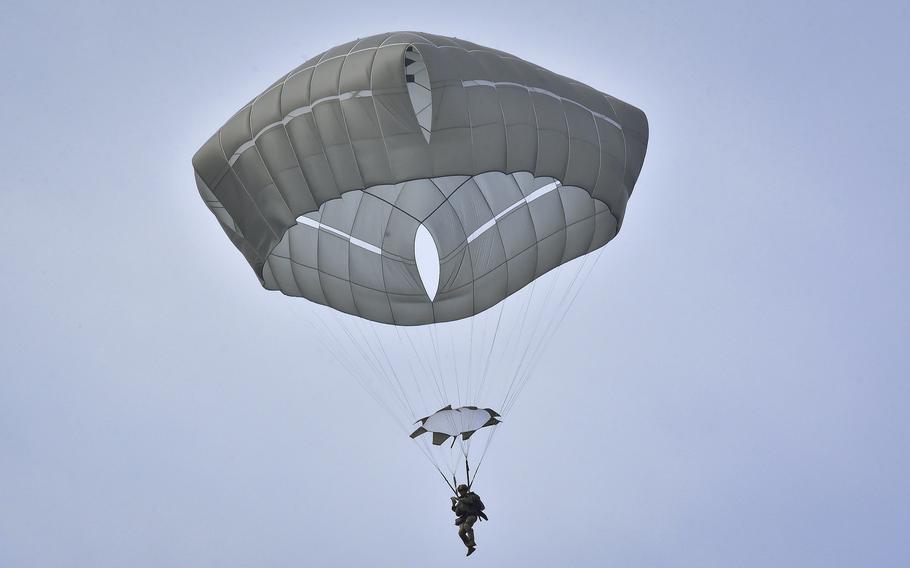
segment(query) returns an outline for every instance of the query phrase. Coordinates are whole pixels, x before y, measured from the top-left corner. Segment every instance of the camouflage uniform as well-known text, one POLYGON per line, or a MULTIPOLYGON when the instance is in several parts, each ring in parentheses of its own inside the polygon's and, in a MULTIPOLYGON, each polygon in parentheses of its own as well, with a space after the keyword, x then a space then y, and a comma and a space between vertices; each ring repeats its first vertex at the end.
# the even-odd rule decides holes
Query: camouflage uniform
POLYGON ((468 554, 472 553, 476 545, 474 537, 473 525, 477 522, 478 517, 483 518, 485 521, 487 518, 483 511, 485 507, 478 495, 470 491, 464 486, 459 486, 458 490, 460 495, 452 498, 452 509, 457 516, 455 523, 459 528, 459 535, 465 545, 468 549, 468 554))

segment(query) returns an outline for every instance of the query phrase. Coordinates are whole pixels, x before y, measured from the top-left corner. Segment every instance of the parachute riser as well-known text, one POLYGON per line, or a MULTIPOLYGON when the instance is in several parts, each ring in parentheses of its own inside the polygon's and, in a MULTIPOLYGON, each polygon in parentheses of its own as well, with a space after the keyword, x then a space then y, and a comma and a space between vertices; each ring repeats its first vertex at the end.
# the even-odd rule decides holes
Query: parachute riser
MULTIPOLYGON (((440 474, 446 483, 448 487, 452 490, 453 494, 457 496, 458 494, 456 489, 454 485, 453 486, 442 472, 440 469, 440 474)), ((453 475, 453 479, 454 481, 454 477, 453 475)), ((456 484, 457 486, 457 481, 456 484)))

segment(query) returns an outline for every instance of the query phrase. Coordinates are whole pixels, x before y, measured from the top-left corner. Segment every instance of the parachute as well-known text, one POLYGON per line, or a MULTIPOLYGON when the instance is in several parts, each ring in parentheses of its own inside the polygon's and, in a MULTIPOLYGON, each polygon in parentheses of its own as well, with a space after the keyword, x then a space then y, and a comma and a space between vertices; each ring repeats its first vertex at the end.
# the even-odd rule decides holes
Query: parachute
POLYGON ((437 446, 446 442, 450 437, 455 438, 459 436, 466 441, 478 430, 485 427, 494 426, 500 423, 499 414, 490 408, 480 409, 475 406, 469 406, 453 408, 449 405, 428 416, 417 421, 422 425, 410 435, 414 438, 428 432, 432 433, 433 445, 437 446))
POLYGON ((448 482, 463 456, 467 466, 475 434, 490 432, 474 468, 475 476, 501 418, 508 413, 595 264, 601 248, 617 234, 645 156, 649 129, 644 113, 625 102, 503 52, 459 39, 414 32, 394 32, 363 38, 330 49, 286 74, 231 117, 194 155, 193 164, 200 195, 265 288, 311 301, 305 312, 324 354, 359 382, 407 435, 419 425, 412 438, 448 482), (433 432, 432 441, 452 438, 451 444, 430 444, 420 431, 433 432))

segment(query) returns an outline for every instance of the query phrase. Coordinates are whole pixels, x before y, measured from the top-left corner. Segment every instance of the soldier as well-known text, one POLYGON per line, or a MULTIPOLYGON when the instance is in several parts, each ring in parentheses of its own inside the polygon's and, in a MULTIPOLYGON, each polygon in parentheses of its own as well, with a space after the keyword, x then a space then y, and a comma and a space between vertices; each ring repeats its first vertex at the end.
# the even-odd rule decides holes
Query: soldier
POLYGON ((459 536, 462 540, 468 549, 466 556, 470 556, 476 549, 473 527, 479 517, 484 520, 489 520, 484 512, 485 507, 479 496, 475 493, 470 491, 467 485, 462 484, 457 487, 458 497, 451 497, 452 509, 457 516, 454 524, 459 527, 459 536))

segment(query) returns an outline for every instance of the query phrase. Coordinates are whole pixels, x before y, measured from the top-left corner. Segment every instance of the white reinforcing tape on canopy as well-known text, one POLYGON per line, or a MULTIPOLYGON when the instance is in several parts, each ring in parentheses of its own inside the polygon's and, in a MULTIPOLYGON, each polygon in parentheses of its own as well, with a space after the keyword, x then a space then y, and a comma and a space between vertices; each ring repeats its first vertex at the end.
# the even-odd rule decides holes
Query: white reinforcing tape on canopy
MULTIPOLYGON (((295 118, 304 114, 311 113, 314 106, 322 103, 336 100, 342 101, 354 98, 372 97, 372 90, 356 90, 325 97, 317 100, 308 105, 291 110, 281 121, 270 123, 257 132, 252 139, 239 146, 228 160, 229 165, 233 166, 242 154, 254 146, 257 139, 269 130, 280 125, 286 125, 295 118)), ((463 80, 462 84, 464 88, 480 86, 496 87, 501 86, 511 86, 525 89, 530 92, 536 93, 551 97, 561 101, 571 103, 589 112, 594 116, 600 118, 621 131, 623 127, 612 118, 597 112, 585 106, 578 102, 541 88, 524 85, 512 82, 496 82, 484 80, 463 80)))
POLYGON ((468 244, 473 241, 496 224, 496 221, 502 218, 518 207, 524 204, 529 203, 554 190, 561 185, 557 180, 536 190, 524 198, 514 203, 510 206, 482 225, 471 234, 467 239, 468 244))
POLYGON ((335 228, 305 216, 297 217, 297 223, 319 229, 323 229, 347 240, 354 245, 376 254, 382 254, 382 250, 378 247, 350 235, 335 228))
POLYGON ((237 148, 228 161, 230 166, 233 166, 242 154, 254 146, 257 139, 269 130, 278 126, 285 125, 295 118, 308 113, 312 112, 313 107, 324 102, 335 101, 343 101, 354 98, 372 97, 372 90, 356 90, 321 98, 308 105, 291 110, 281 121, 271 123, 259 130, 254 137, 237 148))
MULTIPOLYGON (((517 208, 524 204, 528 204, 546 194, 556 189, 561 185, 559 181, 553 181, 512 204, 479 227, 466 239, 467 243, 472 242, 495 225, 497 220, 501 219, 517 208)), ((381 255, 382 251, 379 247, 352 236, 338 229, 306 216, 301 216, 295 220, 300 224, 324 230, 347 240, 352 244, 370 252, 381 255)))
POLYGON ((607 116, 597 112, 574 100, 566 98, 547 90, 536 87, 532 87, 518 83, 510 82, 496 82, 484 80, 467 80, 462 82, 463 87, 487 86, 491 87, 504 86, 511 86, 525 89, 531 92, 548 96, 558 100, 571 103, 589 112, 594 116, 602 119, 621 131, 623 127, 615 120, 607 116))

